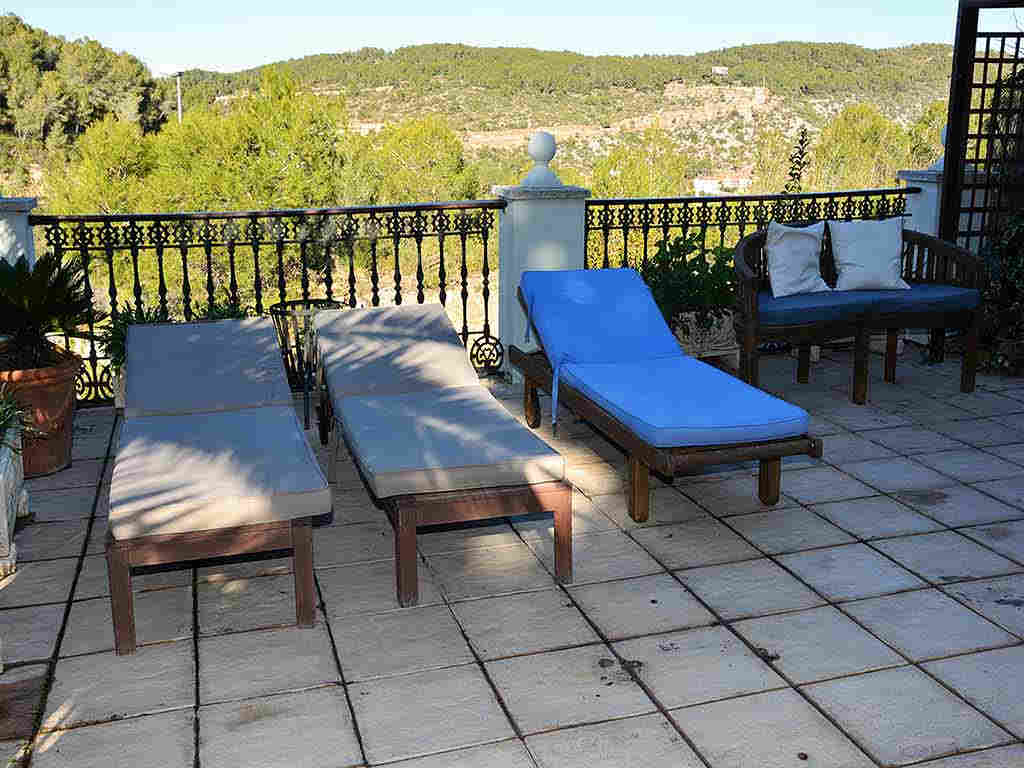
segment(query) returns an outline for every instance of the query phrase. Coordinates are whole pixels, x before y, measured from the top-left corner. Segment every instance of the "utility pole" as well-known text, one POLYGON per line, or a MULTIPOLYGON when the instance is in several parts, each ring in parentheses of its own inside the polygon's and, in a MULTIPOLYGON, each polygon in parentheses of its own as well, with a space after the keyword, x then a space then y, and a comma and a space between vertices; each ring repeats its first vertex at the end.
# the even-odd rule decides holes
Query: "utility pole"
POLYGON ((182 99, 181 80, 182 72, 179 71, 175 73, 176 79, 177 101, 177 116, 179 125, 182 123, 182 99))

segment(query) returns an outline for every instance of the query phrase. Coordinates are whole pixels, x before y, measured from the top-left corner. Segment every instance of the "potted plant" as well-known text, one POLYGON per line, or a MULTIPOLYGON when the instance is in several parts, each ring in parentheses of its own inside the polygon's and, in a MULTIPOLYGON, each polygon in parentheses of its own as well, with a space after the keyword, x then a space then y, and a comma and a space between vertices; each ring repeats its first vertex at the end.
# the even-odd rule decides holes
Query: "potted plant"
POLYGON ((168 314, 159 308, 148 308, 144 306, 133 307, 130 302, 125 302, 124 306, 118 311, 113 312, 108 323, 98 335, 98 340, 108 356, 115 406, 119 409, 124 409, 124 372, 126 339, 129 326, 135 324, 159 323, 169 321, 168 314))
POLYGON ((699 235, 661 240, 652 258, 643 264, 639 271, 652 292, 654 300, 686 353, 696 357, 714 357, 738 354, 738 349, 732 325, 732 305, 734 301, 733 249, 718 247, 706 253, 702 250, 699 235))
POLYGON ((16 567, 16 549, 13 539, 16 519, 28 516, 28 496, 24 486, 24 474, 21 450, 25 413, 6 385, 0 385, 0 579, 13 573, 16 567))
POLYGON ((48 334, 57 331, 71 332, 88 321, 92 313, 91 299, 81 261, 72 257, 63 262, 52 254, 46 254, 37 260, 33 269, 23 256, 14 265, 0 260, 0 330, 6 339, 0 343, 0 383, 6 383, 13 395, 28 414, 32 433, 24 435, 22 459, 26 478, 56 472, 70 465, 76 379, 81 367, 81 359, 72 353, 61 349, 48 339, 48 334))

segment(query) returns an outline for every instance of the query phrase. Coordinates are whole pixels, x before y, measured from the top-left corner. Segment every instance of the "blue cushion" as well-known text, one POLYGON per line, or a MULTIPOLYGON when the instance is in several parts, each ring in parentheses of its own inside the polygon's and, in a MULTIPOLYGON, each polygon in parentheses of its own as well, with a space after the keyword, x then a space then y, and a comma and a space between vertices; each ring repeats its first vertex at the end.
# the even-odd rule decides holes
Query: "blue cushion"
POLYGON ((680 354, 678 343, 665 322, 647 286, 637 272, 631 269, 594 269, 596 270, 527 271, 522 274, 520 285, 530 319, 537 330, 549 359, 555 368, 566 362, 614 362, 680 354))
POLYGON ((881 314, 900 312, 951 312, 976 309, 980 302, 980 294, 978 290, 956 286, 939 284, 913 284, 909 290, 882 290, 869 292, 873 295, 874 310, 881 314))
POLYGON ((791 295, 779 298, 773 297, 770 291, 766 290, 759 293, 759 321, 763 326, 813 324, 838 321, 860 314, 867 313, 872 307, 872 294, 882 293, 878 291, 833 291, 791 295))
POLYGON ((809 430, 809 416, 804 410, 765 393, 714 367, 682 354, 648 360, 616 363, 567 364, 562 371, 563 380, 588 397, 650 444, 661 447, 714 445, 766 441, 804 435, 809 430))

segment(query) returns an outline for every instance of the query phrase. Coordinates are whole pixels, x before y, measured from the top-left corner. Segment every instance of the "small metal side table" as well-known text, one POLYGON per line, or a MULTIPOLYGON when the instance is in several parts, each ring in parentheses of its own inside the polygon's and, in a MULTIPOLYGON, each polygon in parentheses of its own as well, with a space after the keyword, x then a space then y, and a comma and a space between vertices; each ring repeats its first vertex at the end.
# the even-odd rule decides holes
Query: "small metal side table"
POLYGON ((277 303, 268 308, 278 334, 289 384, 293 392, 301 388, 304 398, 304 428, 308 430, 310 426, 310 395, 315 355, 313 347, 312 318, 317 312, 328 309, 339 309, 343 306, 339 302, 327 299, 301 299, 277 303))

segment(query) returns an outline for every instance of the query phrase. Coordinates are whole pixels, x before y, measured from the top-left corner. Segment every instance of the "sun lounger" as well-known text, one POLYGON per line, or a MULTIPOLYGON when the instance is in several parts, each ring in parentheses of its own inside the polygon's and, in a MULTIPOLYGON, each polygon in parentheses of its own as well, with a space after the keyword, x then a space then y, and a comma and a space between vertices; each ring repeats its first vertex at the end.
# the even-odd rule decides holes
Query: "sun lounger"
POLYGON ((395 530, 397 599, 401 606, 415 605, 418 599, 416 527, 548 511, 554 513, 556 576, 563 584, 572 580, 571 527, 571 488, 565 481, 564 459, 512 417, 480 383, 441 304, 406 307, 321 312, 315 320, 319 374, 322 388, 321 418, 328 428, 337 425, 335 449, 340 455, 346 442, 372 495, 384 506, 395 530))
POLYGON ((127 342, 125 412, 111 482, 107 552, 116 653, 131 653, 136 646, 131 579, 132 568, 236 555, 290 550, 294 559, 297 624, 313 625, 315 608, 311 520, 330 512, 331 500, 327 482, 301 428, 293 406, 273 326, 269 320, 227 321, 130 327, 127 342))
POLYGON ((805 411, 746 384, 727 373, 683 354, 644 283, 633 269, 523 272, 519 294, 544 351, 528 354, 512 345, 509 359, 524 375, 524 404, 529 425, 540 426, 539 390, 551 392, 553 422, 560 402, 624 448, 629 456, 628 507, 634 521, 648 520, 650 470, 672 477, 711 465, 755 459, 760 461, 758 493, 763 504, 777 504, 780 494, 782 457, 797 454, 822 455, 821 441, 808 435, 809 417, 805 411))

